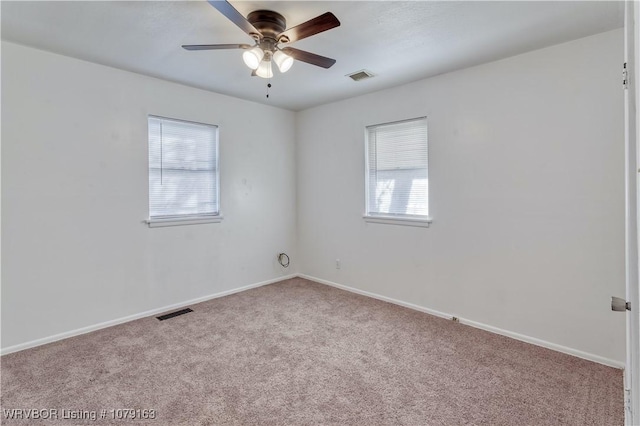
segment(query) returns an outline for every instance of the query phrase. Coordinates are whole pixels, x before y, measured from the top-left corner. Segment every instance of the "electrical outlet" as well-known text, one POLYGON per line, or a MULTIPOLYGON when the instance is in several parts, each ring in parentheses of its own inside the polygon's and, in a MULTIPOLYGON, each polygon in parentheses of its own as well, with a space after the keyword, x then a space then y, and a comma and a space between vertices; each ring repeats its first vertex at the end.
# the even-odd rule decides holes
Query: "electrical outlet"
POLYGON ((341 269, 341 263, 340 259, 336 259, 336 269, 341 269))

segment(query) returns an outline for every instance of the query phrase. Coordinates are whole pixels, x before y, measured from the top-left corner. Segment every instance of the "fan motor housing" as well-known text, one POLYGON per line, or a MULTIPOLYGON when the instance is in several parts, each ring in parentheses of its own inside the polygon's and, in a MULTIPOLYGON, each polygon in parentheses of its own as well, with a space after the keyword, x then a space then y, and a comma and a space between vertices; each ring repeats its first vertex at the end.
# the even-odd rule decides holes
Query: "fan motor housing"
POLYGON ((257 10, 252 12, 247 16, 247 20, 266 37, 274 39, 286 29, 286 19, 280 14, 276 12, 268 10, 257 10))

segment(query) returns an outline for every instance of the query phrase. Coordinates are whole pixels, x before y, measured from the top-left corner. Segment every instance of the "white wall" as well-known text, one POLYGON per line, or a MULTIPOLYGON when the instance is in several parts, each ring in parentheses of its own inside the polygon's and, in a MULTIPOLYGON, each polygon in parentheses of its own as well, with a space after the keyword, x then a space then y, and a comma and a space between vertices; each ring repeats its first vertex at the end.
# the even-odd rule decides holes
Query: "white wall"
POLYGON ((2 42, 2 344, 5 348, 145 311, 279 277, 294 272, 295 262, 286 270, 276 263, 276 255, 283 250, 296 260, 294 113, 8 43, 2 42), (147 141, 147 113, 220 125, 221 209, 224 217, 223 223, 150 229, 141 223, 148 215, 147 141))
POLYGON ((12 44, 2 42, 2 349, 149 310, 297 272, 448 313, 616 361, 624 361, 624 315, 609 312, 609 296, 624 294, 624 199, 622 97, 620 81, 622 30, 615 31, 305 111, 298 114, 12 44), (147 217, 147 113, 220 125, 222 224, 149 229, 140 222, 147 217), (429 229, 364 223, 364 129, 365 125, 425 115, 429 116, 431 205, 434 222, 429 229), (282 250, 292 255, 292 267, 283 271, 274 258, 282 250), (335 270, 335 258, 341 258, 342 268, 335 270))
POLYGON ((306 110, 297 114, 299 252, 302 256, 300 270, 308 275, 447 313, 612 360, 624 362, 624 315, 610 312, 609 296, 624 295, 624 162, 623 95, 621 83, 622 30, 617 30, 391 89, 306 110), (432 225, 429 229, 364 223, 364 126, 425 115, 428 119, 430 148, 430 182, 432 225), (335 258, 341 259, 341 270, 335 269, 335 258))

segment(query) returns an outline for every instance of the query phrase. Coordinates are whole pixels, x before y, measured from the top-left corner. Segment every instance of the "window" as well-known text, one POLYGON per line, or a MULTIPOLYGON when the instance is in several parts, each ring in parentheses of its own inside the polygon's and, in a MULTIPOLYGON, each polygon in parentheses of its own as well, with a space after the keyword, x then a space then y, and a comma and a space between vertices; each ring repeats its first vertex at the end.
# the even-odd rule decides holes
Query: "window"
POLYGON ((366 166, 366 210, 365 219, 372 222, 393 223, 421 226, 427 226, 430 221, 428 214, 428 145, 426 117, 371 126, 366 127, 366 166))
POLYGON ((218 130, 217 126, 152 116, 148 116, 149 155, 149 219, 147 223, 151 226, 166 226, 170 225, 215 222, 220 221, 219 206, 218 141, 218 130))

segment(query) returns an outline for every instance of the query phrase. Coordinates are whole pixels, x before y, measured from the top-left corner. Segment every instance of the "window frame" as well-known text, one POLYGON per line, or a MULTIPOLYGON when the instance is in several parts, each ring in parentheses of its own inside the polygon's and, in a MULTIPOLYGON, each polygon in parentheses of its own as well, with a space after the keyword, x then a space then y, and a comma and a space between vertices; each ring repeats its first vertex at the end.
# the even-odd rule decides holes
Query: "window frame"
POLYGON ((194 121, 162 116, 153 114, 147 114, 147 183, 148 193, 147 200, 148 214, 148 219, 142 221, 151 228, 160 227, 214 223, 218 223, 222 221, 223 217, 221 210, 220 189, 219 131, 219 126, 214 124, 199 122, 194 121), (149 180, 151 165, 149 158, 150 147, 149 144, 149 119, 155 119, 209 127, 214 129, 215 133, 215 166, 216 198, 218 209, 217 214, 187 214, 158 217, 151 217, 151 200, 149 184, 149 180))
POLYGON ((429 213, 426 215, 400 215, 372 212, 369 210, 370 204, 370 194, 371 190, 370 185, 369 140, 369 128, 414 121, 424 120, 428 136, 428 125, 427 116, 414 117, 414 118, 391 121, 368 125, 364 127, 364 138, 365 180, 364 184, 365 190, 365 205, 363 217, 365 222, 374 223, 421 227, 429 227, 434 220, 430 214, 429 168, 429 143, 427 135, 427 200, 429 208, 429 213))

